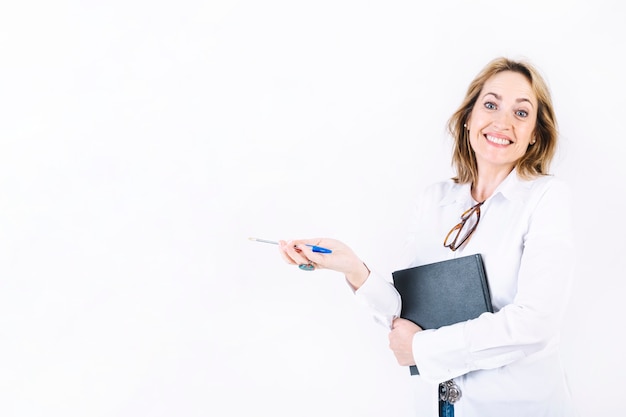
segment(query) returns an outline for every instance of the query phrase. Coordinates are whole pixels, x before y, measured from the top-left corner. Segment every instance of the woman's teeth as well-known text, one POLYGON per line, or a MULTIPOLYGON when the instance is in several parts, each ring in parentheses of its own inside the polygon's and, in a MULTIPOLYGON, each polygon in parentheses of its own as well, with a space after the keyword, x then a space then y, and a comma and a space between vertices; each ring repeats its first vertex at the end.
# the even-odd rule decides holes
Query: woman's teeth
POLYGON ((486 135, 487 140, 493 143, 501 145, 507 145, 513 142, 510 142, 512 141, 506 139, 498 138, 488 135, 486 135))

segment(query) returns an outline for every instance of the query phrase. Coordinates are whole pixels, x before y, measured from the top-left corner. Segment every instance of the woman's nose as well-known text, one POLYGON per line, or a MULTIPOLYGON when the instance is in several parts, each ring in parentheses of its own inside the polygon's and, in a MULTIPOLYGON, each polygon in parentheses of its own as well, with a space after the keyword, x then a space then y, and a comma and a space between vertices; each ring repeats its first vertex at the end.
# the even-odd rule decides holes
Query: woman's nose
POLYGON ((502 129, 506 129, 510 128, 512 123, 511 120, 511 116, 508 112, 504 111, 500 111, 496 113, 494 122, 497 127, 502 129))

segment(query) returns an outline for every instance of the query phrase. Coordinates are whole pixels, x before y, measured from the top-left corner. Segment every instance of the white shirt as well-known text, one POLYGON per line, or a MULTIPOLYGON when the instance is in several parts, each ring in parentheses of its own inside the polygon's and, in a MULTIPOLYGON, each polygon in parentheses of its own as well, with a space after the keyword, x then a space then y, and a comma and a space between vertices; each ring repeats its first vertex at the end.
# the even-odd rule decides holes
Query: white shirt
MULTIPOLYGON (((455 252, 443 246, 443 241, 450 229, 460 221, 461 214, 476 203, 471 196, 469 184, 456 184, 450 180, 429 186, 418 198, 406 247, 409 261, 396 269, 410 267, 477 253, 482 254, 491 294, 494 313, 484 313, 479 318, 450 326, 418 332, 413 338, 413 354, 422 379, 434 385, 453 378, 462 391, 462 397, 455 405, 455 417, 522 416, 575 416, 558 354, 559 330, 568 303, 574 263, 570 192, 566 184, 551 175, 528 181, 520 179, 514 169, 482 206, 480 221, 471 238, 455 252)), ((355 294, 372 308, 375 317, 389 327, 392 320, 400 315, 401 304, 400 297, 390 281, 373 272, 355 294)))

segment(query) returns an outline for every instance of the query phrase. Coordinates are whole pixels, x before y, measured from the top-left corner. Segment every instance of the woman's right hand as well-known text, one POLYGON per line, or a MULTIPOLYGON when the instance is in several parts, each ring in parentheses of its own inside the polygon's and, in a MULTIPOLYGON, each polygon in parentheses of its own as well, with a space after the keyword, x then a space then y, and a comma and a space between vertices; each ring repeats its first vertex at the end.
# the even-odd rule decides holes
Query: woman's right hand
POLYGON ((334 239, 324 238, 316 238, 312 239, 303 239, 287 241, 279 240, 279 250, 282 257, 287 263, 295 265, 311 265, 316 269, 328 269, 343 273, 354 289, 358 289, 365 281, 369 275, 369 270, 365 265, 352 250, 352 249, 340 241, 334 239), (313 252, 312 248, 306 245, 314 245, 330 249, 333 253, 323 253, 313 252))

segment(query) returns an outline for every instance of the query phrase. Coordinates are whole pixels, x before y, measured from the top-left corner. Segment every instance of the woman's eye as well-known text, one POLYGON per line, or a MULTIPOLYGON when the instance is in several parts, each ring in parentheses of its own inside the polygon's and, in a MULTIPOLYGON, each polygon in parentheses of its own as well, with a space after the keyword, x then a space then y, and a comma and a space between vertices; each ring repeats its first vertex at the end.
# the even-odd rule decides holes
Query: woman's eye
POLYGON ((486 102, 485 105, 486 108, 489 109, 496 109, 496 105, 494 103, 490 102, 486 102))
POLYGON ((528 116, 528 112, 527 112, 523 110, 519 110, 516 112, 517 116, 521 117, 525 117, 524 118, 528 116))

